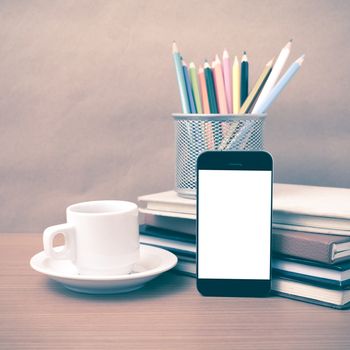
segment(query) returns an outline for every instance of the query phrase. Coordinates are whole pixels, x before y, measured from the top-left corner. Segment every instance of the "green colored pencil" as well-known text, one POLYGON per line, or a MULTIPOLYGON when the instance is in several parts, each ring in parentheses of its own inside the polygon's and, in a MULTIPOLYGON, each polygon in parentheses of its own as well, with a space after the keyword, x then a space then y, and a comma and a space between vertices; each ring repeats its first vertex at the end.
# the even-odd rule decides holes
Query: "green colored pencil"
POLYGON ((245 50, 241 61, 241 106, 243 105, 245 101, 248 96, 248 92, 249 86, 248 88, 249 82, 249 65, 247 56, 245 50))
POLYGON ((243 114, 249 112, 249 110, 256 100, 264 85, 271 72, 273 64, 274 59, 271 59, 266 65, 263 70, 260 76, 256 82, 252 90, 249 95, 246 99, 239 112, 239 113, 243 114))
POLYGON ((204 65, 204 70, 206 83, 207 87, 209 103, 210 111, 212 113, 218 113, 217 105, 216 101, 215 90, 212 72, 208 62, 206 61, 204 65))
POLYGON ((190 79, 191 81, 193 91, 196 107, 197 113, 203 114, 201 113, 203 113, 199 87, 198 81, 196 68, 194 63, 192 61, 189 66, 190 79))

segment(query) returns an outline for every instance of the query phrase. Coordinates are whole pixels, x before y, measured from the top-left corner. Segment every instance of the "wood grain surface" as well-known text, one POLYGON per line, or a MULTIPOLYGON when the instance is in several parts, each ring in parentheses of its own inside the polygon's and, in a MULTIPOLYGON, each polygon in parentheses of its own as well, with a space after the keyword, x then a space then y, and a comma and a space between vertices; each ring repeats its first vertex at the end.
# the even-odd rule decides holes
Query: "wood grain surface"
POLYGON ((350 311, 341 311, 276 297, 258 299, 238 298, 204 298, 197 293, 194 279, 169 272, 150 283, 141 290, 124 295, 94 296, 71 292, 31 269, 29 263, 30 257, 42 249, 41 234, 0 234, 0 260, 1 272, 0 295, 0 349, 51 349, 87 349, 246 349, 350 349, 350 311))

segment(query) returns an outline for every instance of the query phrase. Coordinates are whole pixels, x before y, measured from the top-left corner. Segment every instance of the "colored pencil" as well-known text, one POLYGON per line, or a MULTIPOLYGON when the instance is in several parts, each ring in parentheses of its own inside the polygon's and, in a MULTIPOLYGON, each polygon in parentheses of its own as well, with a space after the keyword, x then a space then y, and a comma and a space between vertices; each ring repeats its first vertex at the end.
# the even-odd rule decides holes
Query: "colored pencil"
MULTIPOLYGON (((276 59, 270 60, 265 66, 249 94, 249 63, 246 52, 244 50, 240 63, 236 55, 231 63, 228 51, 224 50, 221 61, 217 54, 211 66, 207 61, 197 70, 195 65, 192 61, 188 69, 179 52, 176 42, 172 43, 172 51, 183 113, 214 114, 254 114, 265 113, 274 101, 300 68, 304 60, 304 56, 299 57, 288 69, 284 75, 280 78, 281 73, 291 52, 292 38, 280 51, 276 59)), ((215 140, 215 147, 220 143, 219 149, 224 149, 241 138, 246 136, 246 128, 249 132, 249 123, 237 133, 236 123, 233 123, 229 129, 225 124, 222 130, 223 141, 215 140)), ((189 130, 189 135, 194 138, 197 134, 189 130)), ((207 134, 208 130, 204 128, 201 132, 207 134)))
POLYGON ((205 78, 204 73, 202 66, 199 66, 198 73, 200 87, 203 107, 203 110, 204 114, 210 114, 210 110, 209 105, 208 95, 205 78))
POLYGON ((211 114, 212 113, 218 113, 217 105, 216 101, 215 90, 212 72, 208 62, 206 61, 204 65, 204 71, 206 82, 207 87, 209 104, 211 114))
MULTIPOLYGON (((273 88, 268 96, 261 105, 259 110, 255 113, 265 113, 281 92, 284 88, 297 72, 300 68, 304 60, 304 55, 296 60, 289 68, 287 71, 277 83, 273 88)), ((249 134, 250 136, 252 132, 253 122, 249 122, 244 125, 234 137, 231 133, 231 141, 227 142, 229 139, 229 137, 224 140, 221 144, 219 149, 230 148, 232 144, 241 142, 244 139, 249 139, 249 134)))
POLYGON ((240 83, 241 85, 240 78, 240 67, 238 61, 237 56, 235 56, 233 65, 232 69, 233 95, 233 113, 235 114, 239 113, 240 107, 241 96, 240 89, 240 83))
POLYGON ((191 81, 194 97, 197 113, 203 113, 199 87, 197 73, 195 65, 192 61, 189 66, 190 79, 191 81))
POLYGON ((224 79, 225 87, 226 102, 227 104, 228 113, 232 113, 233 111, 232 90, 232 67, 230 61, 229 55, 227 50, 225 49, 223 53, 223 59, 222 63, 224 79))
POLYGON ((196 109, 193 94, 192 87, 190 81, 188 69, 186 64, 183 60, 182 62, 185 81, 187 94, 190 107, 190 113, 196 113, 196 109))
POLYGON ((181 57, 177 47, 176 42, 173 42, 172 49, 173 57, 175 66, 178 85, 183 113, 190 113, 190 110, 189 103, 186 90, 186 86, 181 59, 181 57))
POLYGON ((261 105, 259 110, 257 110, 257 113, 265 113, 266 111, 271 105, 274 101, 279 95, 288 83, 298 71, 300 68, 304 60, 304 55, 303 55, 297 59, 289 68, 286 72, 277 83, 266 98, 261 105))
POLYGON ((257 111, 261 109, 261 105, 269 94, 273 87, 277 81, 280 74, 289 56, 291 50, 292 40, 290 40, 282 49, 279 54, 273 67, 268 79, 267 80, 262 90, 252 111, 253 114, 257 113, 257 111))
MULTIPOLYGON (((208 95, 207 87, 206 82, 204 70, 202 66, 199 66, 198 73, 199 82, 201 89, 202 102, 203 106, 203 110, 204 114, 210 114, 210 109, 208 95)), ((209 121, 208 123, 204 123, 204 133, 206 137, 205 141, 208 149, 214 149, 215 147, 215 143, 212 130, 212 126, 209 121)))
POLYGON ((214 68, 214 73, 216 84, 216 93, 218 105, 218 109, 220 114, 226 114, 228 113, 227 104, 226 100, 225 87, 222 69, 221 63, 219 58, 217 54, 216 56, 214 68))
POLYGON ((215 93, 216 101, 218 104, 217 93, 216 77, 214 73, 215 67, 216 62, 214 61, 212 61, 212 63, 210 67, 211 69, 214 85, 214 91, 215 93))
POLYGON ((244 52, 241 61, 241 106, 243 105, 245 101, 248 96, 249 82, 249 65, 247 56, 245 50, 244 52))
POLYGON ((256 100, 271 72, 273 64, 274 59, 271 59, 265 66, 263 70, 255 84, 252 90, 242 106, 240 110, 240 114, 243 114, 249 112, 249 110, 256 100))

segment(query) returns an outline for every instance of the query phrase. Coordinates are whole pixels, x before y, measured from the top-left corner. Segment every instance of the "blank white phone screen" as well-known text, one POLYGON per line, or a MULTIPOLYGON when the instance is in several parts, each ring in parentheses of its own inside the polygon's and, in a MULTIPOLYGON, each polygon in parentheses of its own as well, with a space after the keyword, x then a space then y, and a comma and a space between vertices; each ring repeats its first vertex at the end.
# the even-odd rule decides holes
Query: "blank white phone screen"
POLYGON ((258 170, 199 170, 198 237, 198 278, 211 279, 245 279, 270 280, 271 199, 272 171, 258 170))

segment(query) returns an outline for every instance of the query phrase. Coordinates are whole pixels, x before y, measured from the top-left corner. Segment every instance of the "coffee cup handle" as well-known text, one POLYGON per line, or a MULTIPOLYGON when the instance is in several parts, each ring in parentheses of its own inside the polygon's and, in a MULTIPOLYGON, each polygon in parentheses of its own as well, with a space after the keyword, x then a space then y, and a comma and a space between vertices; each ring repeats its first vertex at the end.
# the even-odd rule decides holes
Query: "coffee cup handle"
POLYGON ((75 243, 75 227, 70 224, 67 223, 63 224, 52 226, 45 229, 43 235, 43 240, 44 250, 48 256, 54 259, 60 260, 64 259, 68 259, 74 261, 76 248, 75 243), (62 234, 65 240, 65 244, 62 249, 54 248, 53 245, 53 241, 56 235, 62 234))

